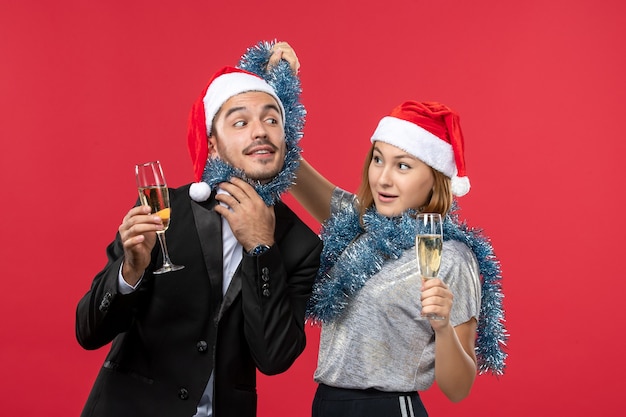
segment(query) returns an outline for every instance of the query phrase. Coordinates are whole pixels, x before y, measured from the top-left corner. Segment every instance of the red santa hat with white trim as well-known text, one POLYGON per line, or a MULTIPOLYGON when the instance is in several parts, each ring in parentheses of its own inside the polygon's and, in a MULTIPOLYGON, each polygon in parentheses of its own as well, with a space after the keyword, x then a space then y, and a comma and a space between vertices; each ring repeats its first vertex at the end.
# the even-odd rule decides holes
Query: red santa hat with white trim
POLYGON ((389 115, 381 119, 374 133, 371 138, 371 142, 378 141, 384 142, 395 146, 414 156, 431 167, 441 172, 451 179, 452 194, 456 196, 462 196, 468 193, 470 189, 470 183, 466 173, 464 154, 464 141, 458 114, 443 104, 435 102, 425 102, 407 101, 393 109, 389 115))
POLYGON ((232 97, 242 93, 256 91, 265 92, 274 98, 280 107, 283 124, 285 124, 285 111, 282 103, 273 87, 256 74, 234 67, 227 66, 216 72, 210 80, 193 106, 189 117, 188 134, 188 148, 192 159, 195 182, 191 185, 189 193, 192 199, 196 201, 206 201, 210 195, 211 191, 209 185, 202 181, 203 174, 209 155, 208 138, 211 134, 213 120, 225 102, 232 97))

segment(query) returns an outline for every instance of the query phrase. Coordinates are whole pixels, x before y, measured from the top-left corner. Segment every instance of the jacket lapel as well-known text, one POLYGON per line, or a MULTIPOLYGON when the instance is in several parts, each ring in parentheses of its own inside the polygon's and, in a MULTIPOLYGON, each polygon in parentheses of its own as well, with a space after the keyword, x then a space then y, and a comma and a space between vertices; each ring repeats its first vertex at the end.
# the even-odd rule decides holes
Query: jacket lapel
POLYGON ((241 291, 242 287, 241 266, 241 262, 233 276, 225 295, 218 316, 218 320, 220 320, 223 314, 232 304, 241 291))
POLYGON ((206 267, 208 272, 211 289, 211 304, 216 307, 222 303, 223 257, 221 218, 213 209, 216 203, 213 196, 206 202, 202 203, 191 202, 195 222, 206 267))

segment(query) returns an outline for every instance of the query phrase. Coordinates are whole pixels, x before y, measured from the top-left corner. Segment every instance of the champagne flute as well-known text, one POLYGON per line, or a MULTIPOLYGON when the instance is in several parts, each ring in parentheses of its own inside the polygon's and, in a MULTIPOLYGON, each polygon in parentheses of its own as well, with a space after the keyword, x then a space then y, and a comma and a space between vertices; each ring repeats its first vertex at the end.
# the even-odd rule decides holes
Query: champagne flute
POLYGON ((181 270, 184 266, 173 264, 170 259, 167 248, 165 236, 165 231, 169 228, 171 210, 169 199, 169 194, 162 168, 159 161, 153 161, 142 164, 135 165, 135 170, 138 189, 140 200, 143 205, 148 205, 152 208, 152 213, 157 214, 162 220, 164 226, 162 230, 156 232, 160 243, 163 259, 163 265, 152 273, 156 274, 161 274, 167 272, 181 270))
MULTIPOLYGON (((421 276, 426 279, 436 278, 440 269, 443 240, 442 219, 440 213, 418 213, 417 218, 416 243, 416 251, 419 269, 421 276)), ((441 320, 445 318, 432 314, 427 314, 426 317, 432 320, 441 320)))

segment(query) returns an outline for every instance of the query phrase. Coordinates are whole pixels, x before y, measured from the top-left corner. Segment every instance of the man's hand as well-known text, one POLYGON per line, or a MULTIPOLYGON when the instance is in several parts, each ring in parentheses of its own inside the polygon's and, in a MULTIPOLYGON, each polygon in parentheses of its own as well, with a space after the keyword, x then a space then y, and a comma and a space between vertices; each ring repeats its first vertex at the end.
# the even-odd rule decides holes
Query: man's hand
POLYGON ((151 208, 145 205, 132 208, 124 218, 122 223, 118 229, 120 234, 124 250, 124 263, 122 269, 122 275, 125 281, 132 286, 136 284, 149 264, 151 257, 151 252, 155 245, 156 241, 156 231, 163 230, 163 224, 161 218, 157 215, 151 213, 151 208))
POLYGON ((268 207, 250 184, 238 178, 232 178, 230 182, 220 184, 220 188, 229 194, 217 193, 216 199, 227 206, 217 205, 214 210, 227 220, 236 238, 247 252, 262 243, 271 247, 274 243, 275 215, 273 207, 268 207))

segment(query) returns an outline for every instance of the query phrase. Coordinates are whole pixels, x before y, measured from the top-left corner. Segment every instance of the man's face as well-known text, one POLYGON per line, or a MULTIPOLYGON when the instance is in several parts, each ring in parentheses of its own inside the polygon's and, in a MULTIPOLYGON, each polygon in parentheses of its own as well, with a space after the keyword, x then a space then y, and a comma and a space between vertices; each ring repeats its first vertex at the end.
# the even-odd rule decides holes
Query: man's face
POLYGON ((269 181, 279 173, 283 166, 286 150, 283 124, 279 106, 274 98, 265 92, 248 92, 233 96, 222 105, 214 120, 209 145, 212 157, 219 157, 236 168, 243 170, 248 178, 265 182, 269 181))

